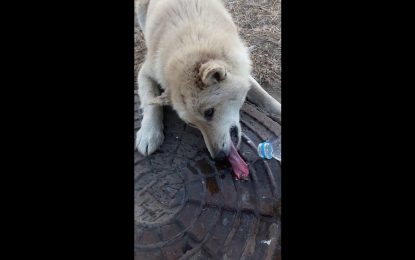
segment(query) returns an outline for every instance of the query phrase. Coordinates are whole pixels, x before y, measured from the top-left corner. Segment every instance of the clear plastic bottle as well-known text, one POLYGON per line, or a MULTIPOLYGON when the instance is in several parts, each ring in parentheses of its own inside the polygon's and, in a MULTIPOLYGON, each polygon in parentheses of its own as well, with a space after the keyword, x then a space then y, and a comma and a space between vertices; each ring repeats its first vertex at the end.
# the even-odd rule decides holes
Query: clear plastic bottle
POLYGON ((271 140, 267 140, 263 142, 258 145, 258 153, 259 157, 266 159, 271 159, 273 158, 281 162, 281 143, 280 138, 278 138, 271 140))

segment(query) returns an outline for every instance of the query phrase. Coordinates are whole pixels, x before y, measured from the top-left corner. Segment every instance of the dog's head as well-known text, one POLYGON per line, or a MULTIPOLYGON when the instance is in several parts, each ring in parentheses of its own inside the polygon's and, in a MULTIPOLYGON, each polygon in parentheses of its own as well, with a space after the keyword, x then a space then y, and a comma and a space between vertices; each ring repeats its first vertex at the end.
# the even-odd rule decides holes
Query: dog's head
POLYGON ((203 135, 205 143, 213 159, 220 160, 226 158, 229 154, 232 143, 238 148, 241 139, 240 110, 245 100, 248 91, 250 87, 249 75, 249 71, 234 69, 225 62, 217 59, 209 59, 192 64, 193 70, 184 70, 188 72, 183 74, 177 79, 170 81, 169 89, 162 94, 158 99, 158 103, 169 104, 176 110, 180 118, 190 125, 199 129, 203 135))

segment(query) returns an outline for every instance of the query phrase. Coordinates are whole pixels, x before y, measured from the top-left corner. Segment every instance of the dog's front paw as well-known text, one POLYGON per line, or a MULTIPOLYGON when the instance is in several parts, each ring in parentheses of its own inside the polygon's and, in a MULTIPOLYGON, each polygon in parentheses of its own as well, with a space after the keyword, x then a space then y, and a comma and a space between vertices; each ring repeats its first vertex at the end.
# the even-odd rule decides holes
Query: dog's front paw
POLYGON ((164 140, 164 135, 162 129, 163 128, 157 129, 154 128, 148 129, 146 127, 142 127, 137 133, 136 140, 136 147, 140 153, 144 155, 145 156, 147 156, 151 154, 157 150, 163 142, 164 140))

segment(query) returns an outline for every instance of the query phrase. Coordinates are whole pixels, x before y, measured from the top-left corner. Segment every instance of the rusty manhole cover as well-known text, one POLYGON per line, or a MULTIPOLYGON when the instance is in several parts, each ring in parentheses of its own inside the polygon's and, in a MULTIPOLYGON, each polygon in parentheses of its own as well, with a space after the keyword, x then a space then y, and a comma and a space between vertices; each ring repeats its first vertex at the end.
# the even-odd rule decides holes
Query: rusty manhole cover
MULTIPOLYGON (((272 138, 280 134, 280 126, 250 105, 245 104, 241 111, 241 123, 243 135, 240 150, 241 154, 249 165, 250 173, 249 181, 237 181, 232 178, 230 164, 216 164, 210 158, 200 132, 182 122, 171 108, 164 108, 165 141, 158 151, 146 158, 141 155, 135 149, 135 259, 280 259, 280 164, 275 160, 263 160, 257 157, 256 145, 264 139, 272 138)), ((135 95, 135 132, 140 128, 141 116, 138 109, 138 97, 135 95)))

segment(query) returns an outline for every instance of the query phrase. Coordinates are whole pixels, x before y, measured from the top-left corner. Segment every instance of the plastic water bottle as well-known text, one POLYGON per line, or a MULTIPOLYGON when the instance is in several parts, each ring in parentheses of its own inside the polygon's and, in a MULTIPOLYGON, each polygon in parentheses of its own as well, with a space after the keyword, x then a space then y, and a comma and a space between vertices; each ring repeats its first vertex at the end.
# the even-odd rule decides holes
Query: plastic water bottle
POLYGON ((281 145, 280 138, 277 138, 273 140, 267 140, 263 142, 258 145, 258 153, 259 157, 266 159, 271 159, 273 158, 281 162, 281 145))

